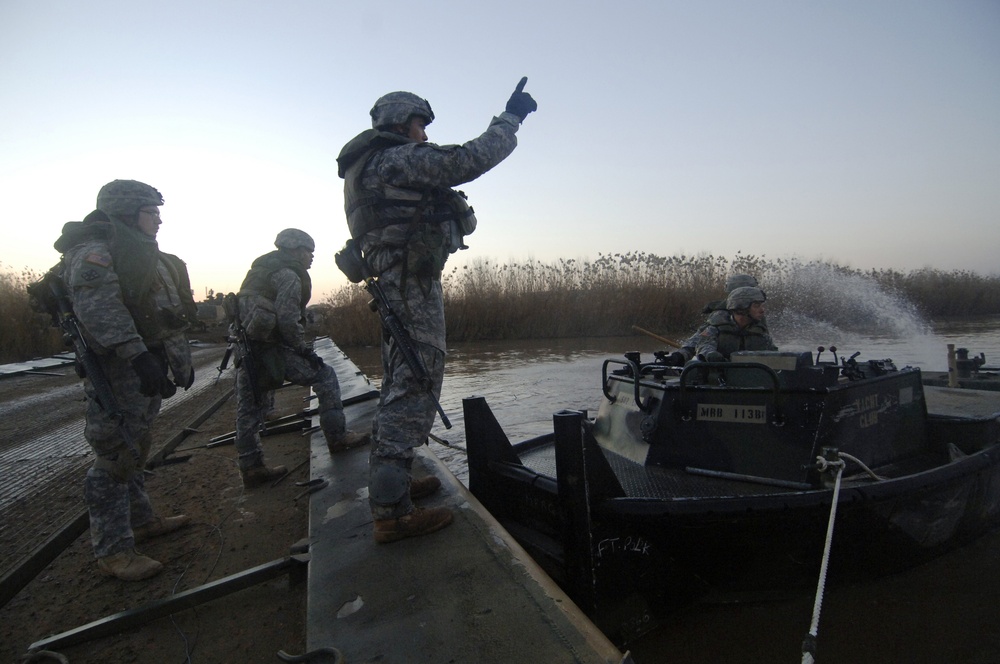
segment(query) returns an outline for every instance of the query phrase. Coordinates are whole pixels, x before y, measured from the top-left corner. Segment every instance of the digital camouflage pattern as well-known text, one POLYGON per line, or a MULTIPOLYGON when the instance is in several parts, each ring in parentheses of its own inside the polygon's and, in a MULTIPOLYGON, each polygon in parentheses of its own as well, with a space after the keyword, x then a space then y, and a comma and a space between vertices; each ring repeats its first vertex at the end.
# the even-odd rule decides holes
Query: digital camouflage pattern
POLYGON ((311 281, 307 271, 300 262, 288 253, 279 250, 261 256, 254 260, 238 294, 240 315, 249 336, 256 341, 284 345, 298 352, 308 351, 305 338, 306 306, 311 295, 311 281))
POLYGON ((161 397, 145 397, 139 391, 139 378, 128 362, 111 354, 98 358, 118 404, 124 414, 124 426, 140 455, 137 461, 127 447, 119 422, 107 416, 101 409, 89 379, 84 381, 87 403, 85 437, 97 456, 84 481, 84 495, 90 515, 90 531, 95 557, 99 558, 134 549, 133 529, 154 520, 154 512, 144 485, 144 467, 152 442, 150 428, 161 407, 161 397))
MULTIPOLYGON (((325 363, 316 363, 284 346, 279 346, 276 350, 280 353, 284 368, 284 378, 297 385, 310 386, 317 395, 320 426, 327 441, 331 443, 343 438, 346 430, 340 387, 335 370, 325 363)), ((236 378, 237 412, 235 446, 237 451, 239 469, 244 470, 263 464, 263 451, 259 434, 262 417, 267 408, 267 397, 262 394, 264 403, 259 405, 254 402, 254 396, 248 372, 237 367, 236 378)))
MULTIPOLYGON (((272 374, 273 382, 279 386, 283 379, 302 386, 311 386, 317 395, 320 424, 326 438, 331 443, 340 439, 346 431, 339 382, 335 371, 312 353, 305 341, 305 312, 310 290, 303 282, 302 276, 309 277, 303 266, 294 268, 277 257, 267 261, 261 261, 280 250, 256 259, 240 291, 240 309, 244 322, 271 316, 274 322, 269 332, 260 331, 255 337, 253 352, 258 375, 272 374), (250 278, 255 269, 261 271, 254 279, 250 278), (251 282, 258 285, 252 289, 247 285, 251 282)), ((235 444, 239 458, 239 467, 244 470, 264 463, 259 432, 262 417, 267 405, 255 403, 254 392, 248 373, 242 365, 236 370, 237 415, 235 444)))
MULTIPOLYGON (((413 508, 406 489, 415 447, 425 443, 437 412, 427 390, 417 382, 394 344, 383 336, 382 356, 384 372, 379 403, 373 424, 374 440, 370 461, 370 504, 376 520, 407 515, 413 508)), ((440 146, 432 143, 404 142, 373 152, 361 171, 360 188, 383 198, 413 200, 432 188, 451 188, 478 178, 510 155, 517 145, 518 116, 505 112, 494 118, 484 133, 465 144, 440 146)), ((430 244, 425 230, 417 241, 408 223, 395 223, 371 230, 357 239, 394 310, 411 336, 431 379, 433 395, 440 395, 446 347, 443 295, 439 277, 412 275, 410 254, 415 242, 430 244)), ((363 133, 344 146, 338 159, 341 178, 356 161, 369 153, 370 133, 363 133)), ((442 222, 434 232, 446 258, 452 231, 451 222, 442 222)), ((401 221, 413 212, 387 207, 378 209, 392 221, 395 214, 401 221)), ((352 184, 348 178, 345 182, 345 201, 350 198, 352 184)))
POLYGON ((738 288, 746 286, 758 286, 758 282, 756 278, 751 275, 745 274, 735 274, 728 277, 724 287, 727 294, 727 298, 713 301, 706 304, 702 311, 705 314, 710 314, 715 311, 727 309, 727 305, 728 294, 738 288))
POLYGON ((746 350, 751 351, 771 351, 778 350, 774 344, 764 321, 753 321, 746 327, 741 329, 729 312, 721 311, 714 313, 709 319, 708 323, 697 335, 696 354, 700 356, 706 356, 710 353, 719 352, 727 361, 733 352, 746 350))
POLYGON ((161 193, 151 186, 135 180, 116 180, 103 186, 98 193, 96 207, 109 216, 120 219, 128 219, 135 216, 140 208, 146 206, 152 206, 156 207, 163 205, 164 201, 161 193))
POLYGON ((761 303, 766 302, 766 295, 763 290, 758 287, 738 287, 728 294, 726 306, 728 310, 735 311, 746 310, 755 302, 761 303))
MULTIPOLYGON (((85 437, 97 456, 84 481, 84 492, 90 514, 92 540, 95 556, 99 558, 132 549, 134 545, 132 529, 153 520, 153 510, 145 491, 142 470, 151 443, 150 427, 161 407, 161 397, 145 397, 139 392, 140 380, 129 361, 148 349, 166 358, 175 383, 186 384, 193 372, 189 347, 182 329, 162 330, 157 339, 140 336, 133 318, 123 301, 122 288, 109 242, 104 238, 91 238, 65 249, 63 258, 64 277, 74 310, 84 334, 94 350, 124 417, 123 423, 114 420, 101 410, 89 379, 84 379, 87 404, 85 437), (122 427, 141 454, 137 462, 127 447, 122 427)), ((181 317, 184 313, 184 304, 180 296, 176 270, 160 259, 152 286, 154 306, 181 317)))
POLYGON ((398 124, 405 124, 412 115, 419 115, 425 117, 429 125, 435 117, 430 105, 426 100, 412 93, 403 91, 397 91, 389 93, 378 99, 369 113, 372 120, 372 127, 376 129, 383 128, 398 124))
POLYGON ((727 293, 730 293, 734 290, 741 287, 755 287, 759 285, 757 280, 754 276, 747 274, 733 274, 728 277, 724 287, 727 293))
POLYGON ((289 228, 281 231, 277 234, 274 244, 279 249, 286 249, 305 248, 312 252, 315 248, 315 243, 312 237, 303 231, 293 228, 289 228))

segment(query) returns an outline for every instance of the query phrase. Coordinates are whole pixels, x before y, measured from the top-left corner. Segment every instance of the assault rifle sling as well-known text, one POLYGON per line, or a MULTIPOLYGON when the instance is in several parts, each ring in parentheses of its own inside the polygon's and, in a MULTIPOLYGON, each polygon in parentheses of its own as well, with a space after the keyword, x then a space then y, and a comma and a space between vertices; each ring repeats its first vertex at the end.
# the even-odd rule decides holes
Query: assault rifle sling
POLYGON ((353 239, 348 241, 344 248, 334 256, 338 266, 353 283, 364 282, 366 289, 373 298, 369 305, 380 317, 383 327, 387 331, 399 350, 405 362, 421 386, 428 391, 444 426, 448 429, 452 427, 451 423, 433 392, 433 385, 421 357, 413 345, 411 337, 392 308, 388 299, 357 244, 353 239))
POLYGON ((117 422, 123 439, 130 453, 137 462, 139 458, 139 452, 125 425, 124 412, 120 409, 109 382, 93 350, 89 347, 73 310, 66 287, 61 276, 52 271, 44 276, 43 282, 50 290, 53 297, 50 301, 58 309, 53 313, 53 319, 63 331, 67 342, 73 346, 81 377, 88 377, 101 410, 117 422))

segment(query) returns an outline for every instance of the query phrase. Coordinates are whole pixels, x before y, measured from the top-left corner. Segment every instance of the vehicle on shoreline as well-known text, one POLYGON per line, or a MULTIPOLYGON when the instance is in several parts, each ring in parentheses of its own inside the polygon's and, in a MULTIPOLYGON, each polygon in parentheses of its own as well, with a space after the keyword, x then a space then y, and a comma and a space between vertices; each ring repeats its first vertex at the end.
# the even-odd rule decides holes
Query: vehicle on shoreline
POLYGON ((633 353, 602 363, 602 402, 595 418, 575 409, 555 412, 553 433, 512 445, 482 397, 464 399, 470 490, 612 640, 624 644, 653 628, 677 608, 708 597, 728 599, 760 598, 785 589, 815 586, 822 567, 832 505, 837 504, 827 565, 831 583, 882 575, 916 565, 980 536, 1000 523, 1000 392, 924 386, 919 368, 897 368, 891 360, 860 360, 819 353, 737 352, 730 362, 695 362, 681 369, 665 365, 661 353, 650 363, 633 353))

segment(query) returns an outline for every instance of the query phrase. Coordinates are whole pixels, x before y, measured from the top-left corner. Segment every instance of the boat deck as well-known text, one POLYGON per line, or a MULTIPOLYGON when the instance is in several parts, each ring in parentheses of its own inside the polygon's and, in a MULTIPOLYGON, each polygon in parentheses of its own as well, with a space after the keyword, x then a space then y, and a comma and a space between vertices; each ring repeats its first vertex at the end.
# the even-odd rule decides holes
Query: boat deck
POLYGON ((924 393, 929 415, 956 416, 971 418, 995 418, 1000 415, 1000 392, 997 387, 989 390, 983 389, 952 388, 939 386, 933 386, 924 384, 924 393))
MULTIPOLYGON (((434 474, 443 482, 442 492, 422 502, 428 505, 446 505, 454 509, 455 523, 436 534, 385 545, 374 544, 367 498, 368 448, 357 448, 331 457, 321 433, 312 435, 311 479, 324 488, 311 495, 307 628, 307 649, 338 648, 347 662, 479 662, 616 663, 629 662, 535 563, 433 454, 421 447, 414 465, 414 475, 434 474)), ((345 399, 374 389, 344 354, 331 343, 317 346, 317 353, 336 369, 345 399)), ((363 430, 370 425, 376 402, 372 399, 346 407, 349 428, 363 430)))

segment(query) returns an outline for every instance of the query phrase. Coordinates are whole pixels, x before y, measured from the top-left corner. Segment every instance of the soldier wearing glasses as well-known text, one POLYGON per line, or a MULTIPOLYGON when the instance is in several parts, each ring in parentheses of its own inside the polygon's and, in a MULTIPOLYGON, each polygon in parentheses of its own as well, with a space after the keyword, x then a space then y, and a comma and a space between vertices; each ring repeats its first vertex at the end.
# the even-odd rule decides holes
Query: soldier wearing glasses
POLYGON ((162 564, 134 549, 138 542, 176 530, 190 520, 185 515, 157 516, 144 486, 143 468, 151 446, 150 426, 159 411, 162 399, 174 395, 178 386, 187 390, 193 383, 194 373, 185 332, 196 314, 185 264, 177 257, 160 251, 156 240, 163 196, 152 186, 133 180, 114 180, 100 189, 96 209, 81 222, 68 222, 54 247, 63 254, 62 275, 76 316, 106 378, 122 414, 120 420, 102 410, 89 376, 84 378, 87 401, 85 437, 97 456, 84 481, 84 494, 89 512, 92 543, 99 573, 129 581, 145 579, 162 571, 162 564))

